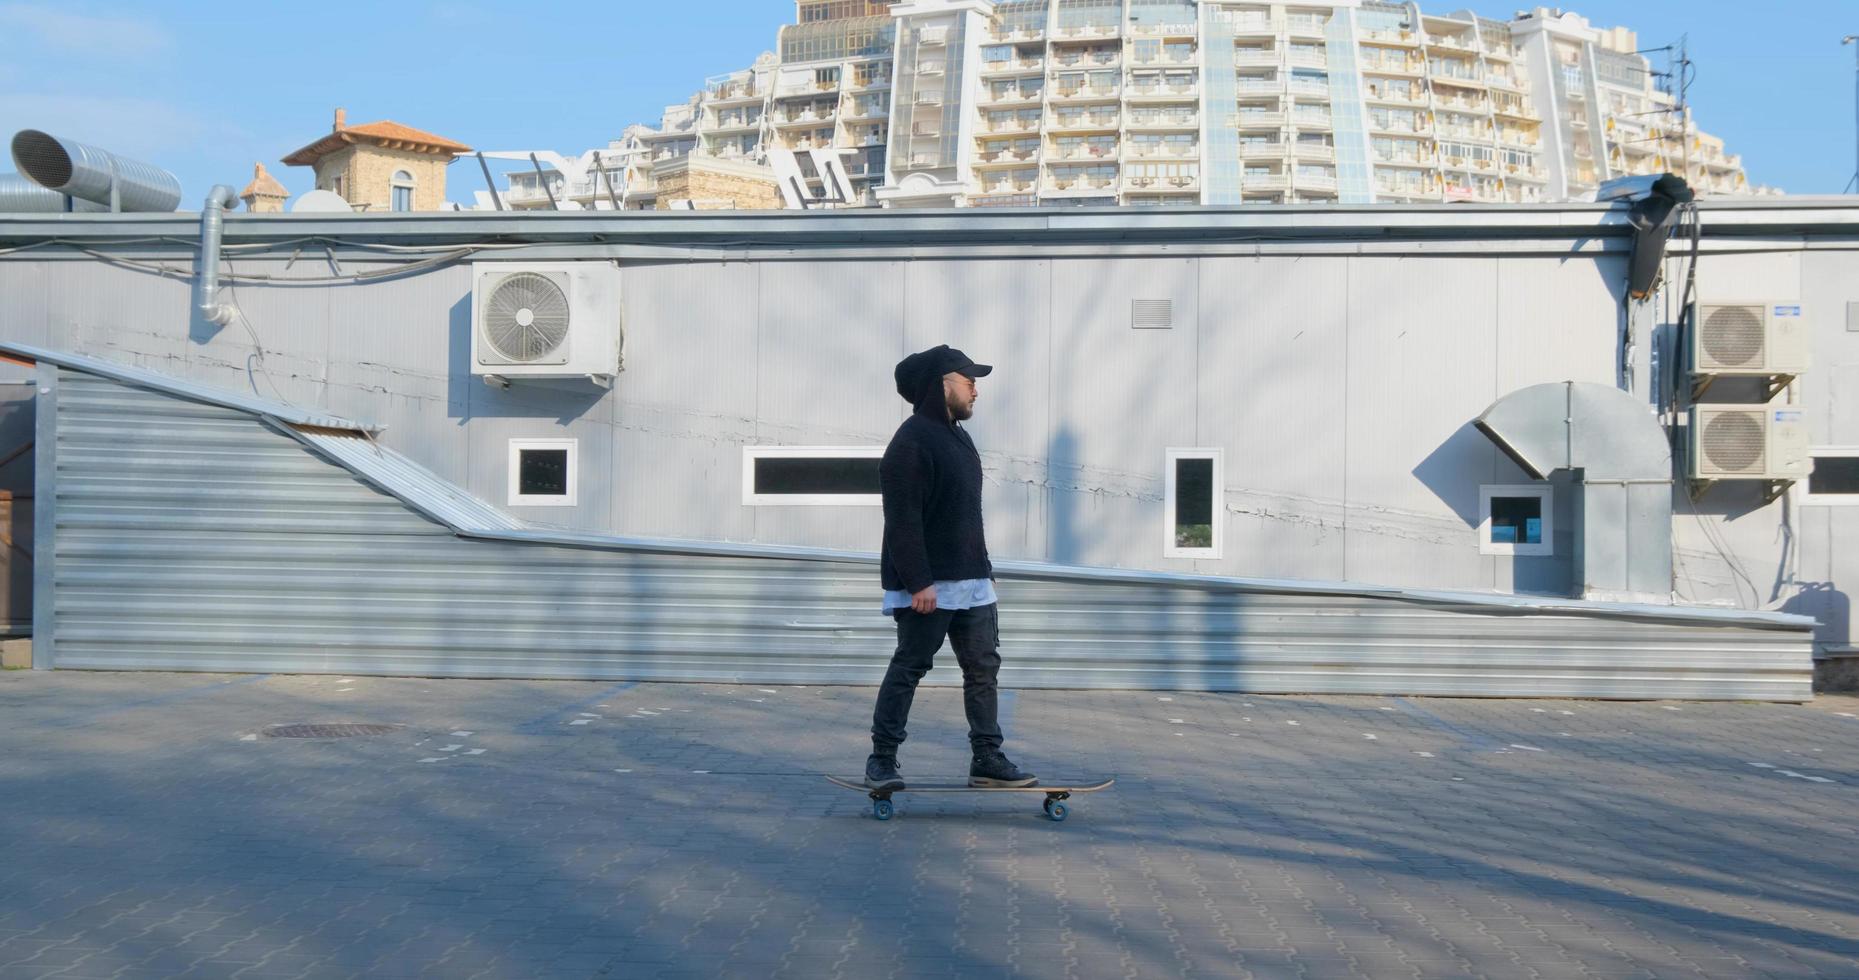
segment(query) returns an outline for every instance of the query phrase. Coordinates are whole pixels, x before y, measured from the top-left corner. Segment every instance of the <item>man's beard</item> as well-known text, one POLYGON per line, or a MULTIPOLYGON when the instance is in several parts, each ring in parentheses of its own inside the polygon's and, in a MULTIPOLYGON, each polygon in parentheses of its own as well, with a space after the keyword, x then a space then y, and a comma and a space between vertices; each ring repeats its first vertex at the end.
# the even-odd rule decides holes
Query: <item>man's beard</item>
POLYGON ((959 404, 953 401, 946 401, 946 406, 952 421, 962 421, 971 418, 973 413, 972 404, 959 404))

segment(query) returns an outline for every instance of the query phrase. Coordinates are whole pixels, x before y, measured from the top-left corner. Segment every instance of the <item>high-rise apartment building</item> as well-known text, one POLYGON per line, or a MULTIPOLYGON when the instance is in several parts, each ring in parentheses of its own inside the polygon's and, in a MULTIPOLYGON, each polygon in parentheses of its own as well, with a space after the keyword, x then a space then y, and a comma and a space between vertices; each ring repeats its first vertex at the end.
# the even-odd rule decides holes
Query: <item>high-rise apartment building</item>
POLYGON ((1578 15, 1539 7, 1506 20, 1426 13, 1414 2, 1265 3, 1242 0, 799 0, 796 23, 780 29, 778 49, 741 71, 714 77, 688 103, 667 109, 657 128, 635 127, 606 151, 627 207, 653 207, 653 165, 692 154, 759 162, 778 149, 798 153, 804 178, 817 182, 806 151, 826 148, 842 158, 860 202, 910 206, 1558 201, 1583 198, 1613 176, 1675 172, 1707 195, 1748 191, 1740 159, 1697 128, 1626 29, 1597 30, 1578 15))

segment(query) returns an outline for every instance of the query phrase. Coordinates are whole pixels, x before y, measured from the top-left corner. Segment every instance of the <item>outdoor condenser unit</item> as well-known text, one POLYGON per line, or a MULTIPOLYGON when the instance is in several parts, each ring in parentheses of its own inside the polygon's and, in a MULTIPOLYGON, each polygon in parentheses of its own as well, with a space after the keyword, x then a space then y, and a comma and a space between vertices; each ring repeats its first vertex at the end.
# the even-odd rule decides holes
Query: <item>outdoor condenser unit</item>
POLYGON ((1742 480, 1795 481, 1807 478, 1812 471, 1807 424, 1799 406, 1710 404, 1693 406, 1690 417, 1688 448, 1689 476, 1695 481, 1742 480))
POLYGON ((1796 375, 1806 371, 1809 361, 1809 337, 1801 306, 1795 303, 1743 302, 1735 303, 1700 303, 1690 334, 1690 363, 1694 376, 1761 376, 1796 375))
POLYGON ((619 272, 611 263, 586 261, 547 263, 486 262, 473 264, 472 343, 472 371, 490 383, 507 385, 512 380, 553 379, 587 379, 607 386, 621 367, 622 339, 619 272))

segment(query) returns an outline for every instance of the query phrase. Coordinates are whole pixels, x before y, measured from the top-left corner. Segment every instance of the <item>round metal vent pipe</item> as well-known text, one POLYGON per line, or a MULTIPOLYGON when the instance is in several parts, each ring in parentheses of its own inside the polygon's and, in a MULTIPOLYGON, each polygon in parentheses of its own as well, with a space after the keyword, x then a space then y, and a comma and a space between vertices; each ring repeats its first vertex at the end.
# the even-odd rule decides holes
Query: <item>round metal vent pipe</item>
POLYGON ((67 199, 66 195, 46 188, 19 174, 0 174, 0 214, 17 213, 59 213, 67 210, 66 202, 70 199, 72 211, 84 212, 107 211, 107 206, 76 198, 67 199))
POLYGON ((63 194, 100 204, 114 211, 165 212, 174 211, 181 199, 181 185, 175 176, 155 166, 115 155, 105 150, 61 138, 29 128, 14 135, 11 145, 13 160, 20 172, 42 187, 63 194))

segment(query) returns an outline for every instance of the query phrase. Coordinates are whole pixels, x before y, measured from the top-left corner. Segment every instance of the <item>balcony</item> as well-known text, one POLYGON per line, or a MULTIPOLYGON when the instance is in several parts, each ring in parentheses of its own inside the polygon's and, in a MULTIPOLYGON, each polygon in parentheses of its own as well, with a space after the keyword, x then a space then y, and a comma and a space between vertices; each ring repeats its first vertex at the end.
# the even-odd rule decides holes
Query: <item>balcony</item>
POLYGON ((1084 193, 1109 193, 1113 191, 1116 183, 1115 178, 1106 177, 1088 178, 1076 175, 1050 177, 1042 183, 1041 188, 1045 192, 1084 193))
POLYGON ((1278 66, 1283 62, 1277 50, 1261 50, 1237 49, 1233 59, 1235 65, 1241 67, 1278 66))
POLYGON ((1423 61, 1415 60, 1406 61, 1395 59, 1381 59, 1377 60, 1364 60, 1361 71, 1369 73, 1419 77, 1425 74, 1425 65, 1423 61))
POLYGON ((1367 102, 1391 104, 1407 106, 1424 106, 1426 102, 1425 92, 1418 90, 1378 89, 1372 87, 1364 91, 1364 97, 1367 102))
POLYGON ((1280 173, 1244 173, 1241 179, 1241 186, 1242 192, 1258 191, 1283 191, 1289 186, 1286 176, 1280 173))
POLYGON ((1378 119, 1371 113, 1369 124, 1370 132, 1409 134, 1427 134, 1431 132, 1431 126, 1422 120, 1393 118, 1385 119, 1378 119))
POLYGON ((1051 160, 1084 161, 1113 159, 1117 154, 1117 146, 1115 142, 1074 144, 1061 147, 1049 147, 1046 153, 1046 159, 1051 160))
POLYGON ((1028 89, 1017 87, 1006 87, 998 90, 990 90, 984 93, 981 102, 985 105, 996 106, 1001 105, 1035 103, 1040 102, 1043 88, 1035 87, 1028 89))
POLYGON ((1055 116, 1048 122, 1047 129, 1054 131, 1086 131, 1113 130, 1118 128, 1118 114, 1114 112, 1101 113, 1071 114, 1055 116))
POLYGON ((1044 27, 1022 25, 1017 27, 1005 30, 991 30, 988 36, 991 41, 999 43, 1036 41, 1044 40, 1045 35, 1044 27))
POLYGON ((1540 118, 1536 111, 1533 103, 1528 100, 1520 100, 1515 102, 1499 101, 1494 104, 1494 111, 1496 115, 1514 118, 1534 120, 1540 118))
POLYGON ((1319 82, 1308 80, 1301 80, 1293 78, 1289 84, 1289 91, 1295 95, 1316 96, 1328 98, 1330 94, 1330 85, 1326 82, 1319 82))
POLYGON ((751 82, 740 82, 725 85, 713 86, 708 90, 707 100, 711 102, 742 101, 751 100, 760 101, 763 95, 751 82))
POLYGON ((1093 52, 1089 53, 1073 52, 1066 54, 1056 54, 1052 56, 1052 63, 1055 69, 1083 69, 1116 67, 1122 58, 1118 52, 1093 52))
POLYGON ((1227 118, 1227 125, 1236 128, 1273 128, 1282 127, 1286 121, 1286 114, 1280 111, 1237 112, 1227 118))
POLYGON ((982 74, 1014 74, 1043 72, 1044 66, 1044 59, 1035 57, 992 61, 984 62, 982 74))
POLYGON ((1458 51, 1476 52, 1480 51, 1480 46, 1475 40, 1455 35, 1444 35, 1428 33, 1425 40, 1426 46, 1430 48, 1441 48, 1458 51))
POLYGON ((1264 34, 1269 35, 1278 33, 1270 17, 1248 17, 1246 18, 1236 18, 1230 23, 1230 28, 1236 36, 1243 36, 1264 34))
POLYGON ((1198 33, 1198 25, 1191 22, 1184 23, 1158 24, 1131 24, 1130 33, 1135 36, 1150 37, 1195 37, 1198 33))
POLYGON ((1013 118, 1015 119, 987 120, 982 127, 987 133, 1019 133, 1036 131, 1039 125, 1038 119, 1031 119, 1013 118))
POLYGON ((1337 187, 1337 177, 1333 174, 1309 173, 1301 171, 1293 175, 1293 181, 1296 187, 1301 190, 1327 190, 1334 191, 1337 187))
POLYGON ((1198 64, 1198 58, 1196 53, 1171 53, 1165 52, 1161 54, 1148 56, 1132 56, 1131 60, 1132 64, 1146 66, 1166 66, 1171 65, 1184 66, 1198 64))
POLYGON ((1234 90, 1242 96, 1257 95, 1263 95, 1268 96, 1281 94, 1285 91, 1286 81, 1283 77, 1256 78, 1248 77, 1237 81, 1234 90))
POLYGON ((1320 50, 1308 50, 1292 47, 1288 53, 1288 61, 1292 66, 1318 68, 1326 68, 1328 64, 1327 54, 1320 50))
POLYGON ((1180 101, 1198 99, 1200 89, 1197 83, 1165 83, 1160 85, 1132 86, 1126 89, 1125 97, 1132 101, 1144 100, 1155 101, 1180 101))
POLYGON ((1115 101, 1120 94, 1117 86, 1108 86, 1084 85, 1086 86, 1059 86, 1052 89, 1051 101, 1083 102, 1088 101, 1115 101))
POLYGON ((1361 32, 1362 40, 1371 42, 1417 48, 1420 40, 1409 30, 1370 29, 1361 32))
POLYGON ((1333 127, 1332 116, 1329 112, 1295 112, 1291 118, 1292 123, 1299 128, 1311 128, 1325 129, 1333 127))
POLYGON ((1018 164, 1029 162, 1037 158, 1038 152, 1037 147, 1013 147, 1007 146, 988 148, 984 145, 976 157, 977 165, 1018 164))
POLYGON ((1241 160, 1268 159, 1275 160, 1284 158, 1287 144, 1281 141, 1268 141, 1266 142, 1243 142, 1239 144, 1241 160))
POLYGON ((918 121, 911 125, 910 133, 913 138, 923 138, 940 137, 942 129, 940 121, 918 121))
POLYGON ((1125 154, 1130 157, 1148 159, 1165 158, 1198 158, 1198 148, 1197 144, 1178 141, 1170 142, 1144 141, 1127 143, 1125 147, 1125 154))
POLYGON ((888 117, 889 113, 889 105, 881 101, 862 101, 854 104, 841 114, 841 118, 846 120, 879 118, 888 117))
POLYGON ((1293 36, 1323 36, 1327 30, 1327 18, 1308 16, 1286 16, 1285 21, 1285 28, 1288 35, 1293 36))
POLYGON ((1128 113, 1128 128, 1135 130, 1191 130, 1199 128, 1200 121, 1198 111, 1170 111, 1136 110, 1128 113))
POLYGON ((1112 37, 1118 36, 1120 28, 1118 23, 1091 23, 1093 24, 1074 25, 1057 28, 1049 32, 1054 40, 1070 40, 1112 37))
POLYGON ((1184 175, 1170 176, 1157 176, 1141 175, 1124 177, 1122 184, 1124 190, 1136 192, 1178 192, 1199 189, 1199 180, 1197 176, 1184 175))
POLYGON ((1294 156, 1300 160, 1331 161, 1335 160, 1335 146, 1318 142, 1299 140, 1294 143, 1294 156))
POLYGON ((1435 92, 1434 105, 1437 108, 1484 115, 1487 111, 1487 106, 1483 99, 1455 93, 1449 94, 1435 92))
POLYGON ((1436 165, 1437 159, 1431 152, 1416 149, 1398 150, 1371 148, 1371 155, 1377 164, 1397 166, 1431 167, 1436 165))

